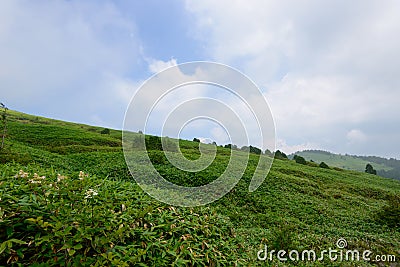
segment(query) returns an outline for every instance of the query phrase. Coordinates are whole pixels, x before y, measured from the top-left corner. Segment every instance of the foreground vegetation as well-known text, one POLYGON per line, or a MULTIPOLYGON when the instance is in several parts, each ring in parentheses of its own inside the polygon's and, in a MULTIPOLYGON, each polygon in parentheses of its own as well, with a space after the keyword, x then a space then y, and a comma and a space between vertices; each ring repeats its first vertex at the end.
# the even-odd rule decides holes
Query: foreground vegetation
MULTIPOLYGON (((252 193, 248 193, 248 186, 256 165, 259 155, 251 155, 249 165, 243 177, 233 190, 215 203, 198 208, 179 208, 166 205, 155 200, 142 191, 130 175, 125 163, 121 145, 121 132, 115 130, 105 131, 101 128, 52 120, 10 111, 5 147, 0 153, 0 265, 69 266, 89 265, 98 266, 110 265, 117 266, 258 266, 285 266, 289 265, 304 266, 370 266, 377 264, 366 262, 332 262, 327 258, 322 262, 289 262, 257 260, 257 252, 266 245, 272 249, 298 250, 311 249, 318 251, 336 247, 336 242, 340 237, 347 240, 349 249, 370 250, 375 254, 394 255, 399 259, 400 247, 400 185, 398 181, 353 171, 327 169, 311 165, 302 165, 290 160, 275 160, 272 168, 262 186, 252 193)), ((196 174, 179 171, 167 162, 159 148, 155 145, 150 153, 157 170, 169 180, 182 185, 200 185, 217 178, 223 171, 229 159, 229 149, 218 147, 218 155, 214 163, 206 170, 196 174)), ((194 159, 199 157, 198 142, 181 141, 181 148, 186 157, 194 159)))

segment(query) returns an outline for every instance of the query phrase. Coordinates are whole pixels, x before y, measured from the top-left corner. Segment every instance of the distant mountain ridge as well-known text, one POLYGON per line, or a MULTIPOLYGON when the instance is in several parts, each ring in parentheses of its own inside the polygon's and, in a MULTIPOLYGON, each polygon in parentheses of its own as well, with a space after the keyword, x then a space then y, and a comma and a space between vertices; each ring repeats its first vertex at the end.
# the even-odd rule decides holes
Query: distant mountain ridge
POLYGON ((294 155, 303 156, 306 160, 311 161, 311 160, 317 163, 324 162, 333 167, 337 167, 350 170, 361 171, 361 172, 365 171, 366 164, 370 164, 377 170, 377 174, 383 177, 396 179, 400 181, 400 160, 392 158, 389 159, 381 157, 375 156, 362 156, 352 155, 344 154, 346 155, 332 153, 327 151, 319 150, 306 150, 300 151, 294 153, 288 156, 292 159, 294 155))

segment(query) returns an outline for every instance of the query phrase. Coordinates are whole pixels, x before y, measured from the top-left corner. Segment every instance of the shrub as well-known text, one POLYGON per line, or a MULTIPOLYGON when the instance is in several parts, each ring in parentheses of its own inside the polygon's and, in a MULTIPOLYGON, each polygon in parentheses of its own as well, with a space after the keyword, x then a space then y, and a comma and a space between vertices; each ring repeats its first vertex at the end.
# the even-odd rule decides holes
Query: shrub
POLYGON ((329 169, 329 167, 325 162, 321 162, 319 165, 320 168, 324 168, 329 169))
POLYGON ((104 134, 110 134, 110 129, 106 128, 104 129, 99 133, 104 134))
POLYGON ((308 163, 306 161, 303 157, 296 155, 295 154, 294 159, 296 162, 297 163, 305 165, 308 163))
POLYGON ((377 174, 376 170, 372 167, 372 165, 368 163, 366 166, 365 172, 371 174, 375 175, 377 174))
POLYGON ((278 149, 275 153, 275 158, 278 159, 288 159, 287 155, 279 150, 278 149))
POLYGON ((261 149, 258 148, 250 145, 250 149, 249 147, 250 153, 258 154, 258 155, 262 154, 262 153, 261 149))
POLYGON ((8 194, 3 194, 0 204, 1 217, 0 226, 0 266, 233 266, 237 260, 234 256, 239 251, 229 218, 218 215, 208 208, 177 208, 162 204, 142 195, 141 190, 134 184, 89 176, 82 172, 73 176, 57 175, 48 172, 44 175, 32 174, 32 170, 20 170, 14 177, 0 176, 0 191, 8 190, 8 194))

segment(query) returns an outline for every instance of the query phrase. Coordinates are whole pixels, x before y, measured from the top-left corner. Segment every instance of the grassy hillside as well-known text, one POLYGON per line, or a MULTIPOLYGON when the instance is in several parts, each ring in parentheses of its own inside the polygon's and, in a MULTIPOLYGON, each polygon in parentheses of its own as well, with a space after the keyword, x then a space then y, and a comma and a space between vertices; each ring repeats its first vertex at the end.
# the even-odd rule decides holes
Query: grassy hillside
POLYGON ((297 151, 295 154, 303 157, 308 161, 312 160, 318 163, 323 162, 327 163, 330 166, 351 170, 359 171, 364 172, 367 164, 372 164, 375 170, 377 170, 378 175, 389 178, 400 179, 400 161, 395 159, 387 159, 379 157, 370 157, 362 156, 344 155, 336 154, 324 151, 316 150, 297 151))
MULTIPOLYGON (((371 250, 373 254, 394 255, 400 259, 400 182, 354 171, 340 171, 297 164, 289 160, 275 160, 271 170, 263 184, 253 193, 248 193, 248 187, 258 159, 258 155, 251 155, 250 162, 243 177, 231 192, 219 200, 207 206, 192 208, 173 207, 159 202, 144 193, 129 174, 121 147, 121 131, 111 130, 109 134, 101 134, 102 128, 47 119, 12 111, 9 118, 6 146, 0 153, 0 265, 31 265, 78 266, 82 265, 105 266, 319 266, 376 266, 374 262, 332 262, 326 257, 324 261, 279 261, 275 256, 272 261, 259 261, 256 253, 266 245, 271 249, 298 250, 313 249, 318 252, 331 248, 336 248, 336 240, 344 237, 348 243, 348 249, 371 250)), ((207 169, 196 174, 179 171, 168 163, 156 146, 149 153, 158 171, 174 183, 190 186, 204 184, 218 177, 223 171, 229 159, 230 151, 219 147, 215 162, 207 169)), ((199 157, 198 142, 180 141, 185 157, 194 159, 199 157)))

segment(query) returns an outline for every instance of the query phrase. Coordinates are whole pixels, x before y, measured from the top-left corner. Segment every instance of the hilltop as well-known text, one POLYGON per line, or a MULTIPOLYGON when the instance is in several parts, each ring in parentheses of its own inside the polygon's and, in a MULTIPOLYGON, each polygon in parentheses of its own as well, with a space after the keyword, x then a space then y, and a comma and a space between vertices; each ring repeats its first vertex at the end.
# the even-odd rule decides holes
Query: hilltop
MULTIPOLYGON (((7 122, 8 130, 4 149, 0 153, 0 265, 33 265, 37 263, 58 266, 86 265, 103 266, 266 266, 353 266, 355 262, 332 262, 327 258, 321 262, 280 262, 275 256, 272 261, 259 261, 256 253, 267 245, 270 250, 314 250, 319 252, 325 249, 336 248, 336 241, 340 238, 346 238, 349 249, 370 250, 376 255, 394 255, 399 260, 400 246, 400 182, 356 171, 320 168, 316 166, 302 165, 290 160, 275 159, 271 170, 263 183, 255 192, 249 193, 248 187, 260 155, 250 154, 250 162, 242 179, 229 193, 217 201, 206 206, 191 208, 173 207, 157 201, 142 191, 130 174, 125 162, 121 144, 122 131, 50 119, 10 110, 7 122)), ((179 171, 167 161, 156 144, 149 153, 157 170, 169 180, 177 184, 191 186, 204 184, 215 179, 224 171, 230 155, 230 149, 218 147, 215 162, 207 169, 198 173, 179 171)), ((197 159, 200 154, 197 142, 179 140, 182 150, 186 158, 197 159)), ((361 266, 372 266, 376 263, 362 261, 361 266)), ((143 136, 148 140, 160 140, 155 137, 143 136)))

